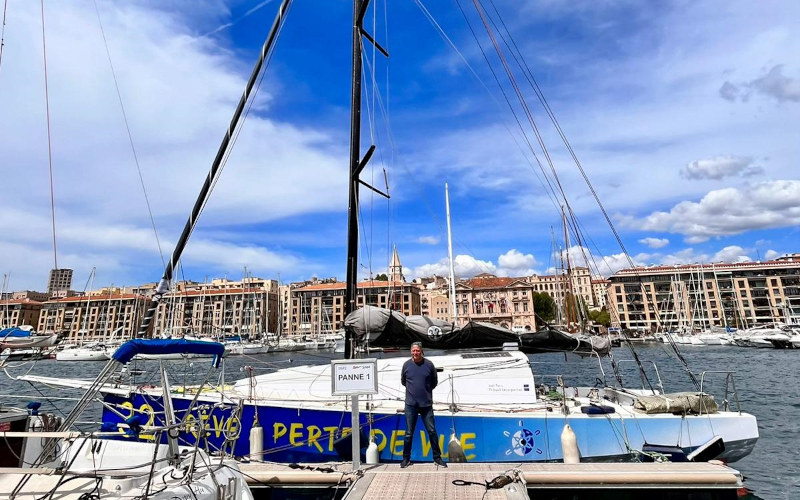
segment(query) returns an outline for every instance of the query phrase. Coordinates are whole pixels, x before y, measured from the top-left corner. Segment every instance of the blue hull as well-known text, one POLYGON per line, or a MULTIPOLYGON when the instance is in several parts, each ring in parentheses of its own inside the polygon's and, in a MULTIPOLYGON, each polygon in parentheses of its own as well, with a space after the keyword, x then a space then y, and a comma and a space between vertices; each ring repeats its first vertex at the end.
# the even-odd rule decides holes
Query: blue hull
MULTIPOLYGON (((336 446, 336 441, 350 434, 351 415, 349 411, 292 408, 245 405, 239 418, 234 418, 235 406, 215 407, 213 402, 201 401, 188 419, 202 422, 206 435, 201 445, 213 451, 222 448, 227 436, 233 444, 233 455, 243 457, 250 453, 249 432, 253 425, 255 411, 264 430, 264 460, 279 462, 318 462, 343 460, 336 448, 350 451, 350 445, 336 446)), ((435 419, 444 459, 453 427, 469 462, 529 462, 558 461, 562 459, 560 436, 565 422, 564 416, 556 412, 541 413, 527 417, 523 414, 469 415, 441 412, 435 419)), ((623 420, 613 415, 571 416, 569 422, 577 437, 583 459, 597 461, 631 460, 631 450, 640 450, 645 443, 680 446, 688 452, 717 435, 725 436, 725 426, 736 425, 735 421, 715 420, 712 425, 708 418, 700 417, 633 418, 623 420)), ((379 449, 382 463, 402 460, 405 432, 405 419, 402 413, 365 413, 362 407, 361 425, 364 432, 371 432, 379 449)), ((148 414, 148 425, 163 426, 161 398, 138 394, 129 399, 107 394, 105 401, 115 407, 123 416, 104 408, 104 422, 121 423, 128 417, 137 413, 148 414)), ((431 444, 420 421, 417 426, 411 460, 431 460, 431 444)), ((749 454, 756 441, 726 439, 726 454, 721 457, 733 462, 749 454)), ((181 419, 192 400, 189 396, 172 398, 176 414, 181 419)), ((199 433, 181 433, 180 445, 195 445, 199 433)), ((142 434, 139 439, 152 441, 156 437, 142 434)))

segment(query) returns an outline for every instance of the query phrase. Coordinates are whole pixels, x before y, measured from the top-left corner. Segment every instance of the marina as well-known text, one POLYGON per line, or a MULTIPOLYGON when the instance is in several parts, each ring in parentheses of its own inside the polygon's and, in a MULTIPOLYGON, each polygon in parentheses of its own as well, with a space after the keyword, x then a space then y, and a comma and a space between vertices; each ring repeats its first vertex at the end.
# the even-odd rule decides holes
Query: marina
MULTIPOLYGON (((753 349, 745 351, 718 346, 702 349, 686 350, 686 356, 690 366, 704 366, 709 370, 722 370, 733 364, 738 366, 737 387, 741 394, 743 407, 758 418, 760 438, 752 454, 731 465, 744 476, 744 485, 755 499, 791 498, 800 488, 791 471, 799 465, 791 451, 791 443, 796 432, 791 425, 787 428, 782 422, 791 422, 800 417, 796 405, 784 403, 800 397, 795 387, 776 388, 771 381, 777 378, 791 377, 799 362, 791 351, 753 349), (750 356, 742 356, 741 352, 749 352, 750 356)), ((43 408, 62 416, 71 409, 82 391, 36 386, 4 377, 0 382, 0 391, 6 395, 16 394, 15 398, 3 397, 7 404, 18 402, 23 408, 28 400, 43 401, 43 408)), ((334 353, 291 353, 287 352, 252 356, 237 356, 225 359, 227 376, 231 380, 249 366, 260 373, 275 372, 287 363, 329 365, 334 353)), ((597 361, 570 356, 566 362, 563 354, 530 355, 532 369, 544 380, 550 374, 562 374, 568 384, 578 384, 582 381, 591 381, 597 370, 597 361)), ((651 343, 638 349, 642 358, 655 361, 661 370, 662 379, 671 381, 666 390, 678 391, 691 389, 691 384, 686 375, 671 362, 669 353, 659 344, 651 343)), ((63 378, 77 378, 99 371, 100 366, 93 362, 58 363, 53 360, 39 360, 31 372, 63 378)), ((206 363, 174 361, 171 369, 173 384, 197 382, 206 369, 206 363)), ((98 429, 101 422, 102 408, 95 403, 77 427, 88 431, 98 429)), ((135 366, 143 372, 141 383, 157 379, 158 365, 157 361, 138 361, 135 366)), ((26 374, 33 362, 15 367, 16 362, 5 370, 12 376, 26 374)), ((424 460, 412 463, 411 472, 416 467, 431 467, 424 460)), ((516 467, 518 463, 512 462, 497 466, 504 471, 516 467)), ((624 378, 636 377, 635 370, 623 369, 624 378)), ((378 354, 378 356, 405 357, 406 353, 378 354)), ((265 457, 267 468, 279 466, 265 457)), ((349 473, 352 467, 339 466, 342 470, 349 473)), ((323 466, 323 462, 308 465, 312 467, 323 466)), ((448 470, 460 464, 452 464, 448 470)))
MULTIPOLYGON (((205 207, 229 203, 212 195, 248 117, 273 118, 261 88, 264 76, 287 68, 269 66, 287 24, 292 0, 281 0, 266 34, 251 71, 184 225, 175 224, 168 255, 162 249, 98 6, 94 6, 161 261, 157 282, 94 290, 95 267, 82 293, 72 290, 72 269, 58 267, 58 259, 44 1, 40 6, 46 104, 53 261, 47 292, 9 291, 9 274, 3 274, 0 308, 0 497, 12 499, 246 500, 292 498, 371 500, 437 498, 717 500, 791 498, 800 493, 796 472, 797 388, 791 382, 800 364, 800 255, 768 251, 766 262, 729 254, 727 263, 644 266, 625 247, 617 227, 629 229, 631 217, 610 217, 497 8, 474 0, 468 12, 456 4, 517 125, 510 133, 560 218, 560 235, 552 227, 547 272, 535 272, 536 258, 511 249, 485 272, 474 269, 458 280, 453 245, 449 182, 444 185, 448 276, 426 275, 407 281, 395 241, 413 241, 415 229, 396 234, 386 222, 387 268, 373 266, 375 200, 386 203, 388 220, 407 186, 387 173, 387 165, 402 162, 388 116, 388 46, 388 4, 353 0, 352 22, 338 20, 352 40, 330 44, 350 53, 349 157, 346 169, 324 176, 342 203, 347 191, 346 225, 333 225, 340 246, 346 247, 344 283, 330 277, 290 283, 253 277, 248 259, 273 260, 270 251, 244 252, 226 263, 245 264, 241 279, 186 280, 186 265, 196 251, 220 260, 235 253, 230 246, 209 244, 209 235, 218 231, 213 214, 198 231, 205 207), (599 266, 589 249, 585 207, 565 192, 562 181, 572 190, 588 190, 622 253, 599 266), (529 105, 537 102, 561 142, 547 145, 529 105), (569 162, 570 174, 554 167, 553 151, 569 162), (483 28, 491 45, 482 45, 473 28, 483 28)), ((420 0, 414 3, 483 87, 493 93, 420 0)), ((229 28, 270 3, 262 2, 234 21, 207 33, 203 39, 229 28)), ((297 201, 322 195, 305 180, 295 194, 297 201)), ((685 239, 703 243, 722 233, 710 230, 685 239)), ((300 259, 293 256, 276 261, 301 273, 300 259)), ((650 237, 637 240, 652 249, 670 241, 650 237)), ((262 231, 254 218, 252 238, 262 231)), ((416 242, 439 242, 423 235, 416 242)), ((293 106, 279 103, 287 116, 293 106)), ((5 42, 6 9, 0 51, 5 42)))

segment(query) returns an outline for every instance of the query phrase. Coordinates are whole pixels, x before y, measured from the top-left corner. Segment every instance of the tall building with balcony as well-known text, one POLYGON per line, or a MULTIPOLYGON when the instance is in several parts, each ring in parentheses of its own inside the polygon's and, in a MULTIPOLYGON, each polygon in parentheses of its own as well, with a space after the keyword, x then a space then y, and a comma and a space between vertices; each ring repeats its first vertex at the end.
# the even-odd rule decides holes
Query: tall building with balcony
MULTIPOLYGON (((291 324, 290 335, 315 335, 336 332, 344 327, 345 309, 344 305, 345 287, 344 282, 314 284, 292 289, 291 324)), ((356 309, 368 305, 395 310, 407 315, 421 314, 419 289, 413 284, 395 281, 374 281, 360 281, 357 286, 356 309)))
POLYGON ((61 294, 63 295, 70 290, 72 286, 73 270, 71 269, 65 269, 52 269, 49 274, 47 290, 48 295, 52 297, 61 294))
POLYGON ((108 294, 89 295, 84 297, 67 297, 46 301, 42 305, 38 321, 38 331, 44 333, 58 333, 65 342, 72 343, 90 341, 100 341, 104 342, 119 341, 135 337, 148 302, 147 298, 141 295, 112 293, 108 294))
POLYGON ((768 262, 720 263, 642 267, 620 270, 609 278, 607 305, 613 320, 618 321, 622 328, 652 331, 686 329, 700 330, 711 326, 744 328, 776 322, 800 323, 800 254, 793 254, 768 262))
POLYGON ((18 298, 7 297, 0 300, 0 329, 25 325, 30 325, 37 329, 40 314, 42 307, 42 302, 30 299, 26 297, 18 298))
POLYGON ((208 283, 192 283, 175 291, 165 295, 159 304, 154 321, 154 333, 158 336, 163 335, 177 337, 185 335, 216 337, 226 335, 237 335, 254 338, 266 332, 275 332, 280 322, 279 288, 276 280, 250 278, 240 281, 232 281, 224 279, 215 279, 208 283))

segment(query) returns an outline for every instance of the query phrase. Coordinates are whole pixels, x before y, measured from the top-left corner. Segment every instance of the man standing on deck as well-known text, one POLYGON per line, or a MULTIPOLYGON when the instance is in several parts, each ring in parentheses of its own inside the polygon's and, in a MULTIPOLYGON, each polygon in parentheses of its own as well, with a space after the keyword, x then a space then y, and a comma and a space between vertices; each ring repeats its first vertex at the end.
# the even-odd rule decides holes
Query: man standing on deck
POLYGON ((406 387, 405 410, 405 415, 407 427, 404 441, 403 456, 401 468, 409 466, 417 418, 420 415, 428 435, 432 450, 434 463, 442 467, 447 467, 441 457, 438 435, 435 428, 434 415, 432 407, 432 391, 439 384, 436 369, 432 362, 424 358, 421 342, 414 342, 411 347, 411 359, 405 362, 401 371, 401 384, 406 387))

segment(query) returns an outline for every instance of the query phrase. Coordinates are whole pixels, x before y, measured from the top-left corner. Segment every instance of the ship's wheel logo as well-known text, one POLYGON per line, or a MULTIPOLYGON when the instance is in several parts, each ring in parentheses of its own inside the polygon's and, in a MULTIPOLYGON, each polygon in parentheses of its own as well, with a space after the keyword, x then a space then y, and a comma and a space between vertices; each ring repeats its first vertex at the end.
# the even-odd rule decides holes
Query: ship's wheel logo
POLYGON ((543 454, 543 451, 537 447, 535 438, 542 432, 539 430, 532 431, 522 426, 524 421, 519 421, 520 429, 513 433, 504 430, 504 435, 511 438, 511 449, 507 450, 505 454, 509 455, 513 453, 519 456, 526 456, 534 452, 539 455, 543 454))
POLYGON ((433 325, 435 326, 430 326, 427 330, 427 334, 430 338, 435 340, 440 338, 442 335, 442 331, 440 327, 433 325))

